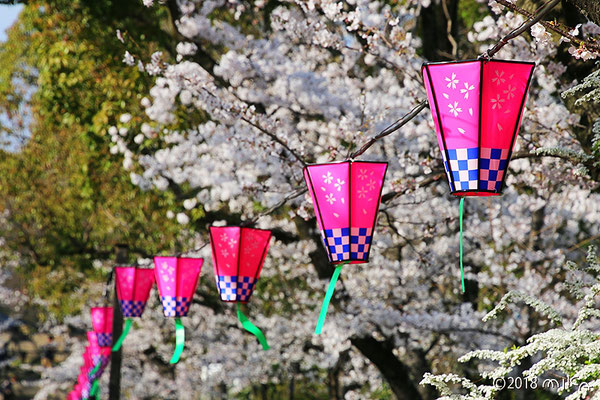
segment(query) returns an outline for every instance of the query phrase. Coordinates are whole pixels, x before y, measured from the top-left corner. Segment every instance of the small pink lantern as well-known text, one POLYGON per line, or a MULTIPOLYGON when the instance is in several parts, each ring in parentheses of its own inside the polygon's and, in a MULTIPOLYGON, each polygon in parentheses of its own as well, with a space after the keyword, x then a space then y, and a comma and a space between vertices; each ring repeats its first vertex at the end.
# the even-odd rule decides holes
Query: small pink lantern
POLYGON ((465 292, 462 258, 462 219, 464 196, 496 196, 502 193, 509 163, 516 140, 535 63, 515 61, 478 59, 472 60, 423 64, 422 72, 447 178, 450 186, 451 195, 461 196, 460 207, 460 259, 462 291, 465 292))
POLYGON ((346 161, 338 163, 315 164, 304 167, 304 175, 313 204, 319 227, 330 262, 337 266, 332 277, 323 305, 315 333, 320 334, 324 323, 328 305, 343 265, 348 263, 355 264, 368 262, 382 191, 387 166, 386 162, 352 161, 346 161))
POLYGON ((185 332, 180 317, 187 316, 197 285, 203 262, 203 258, 161 257, 154 257, 155 268, 154 271, 158 289, 165 317, 175 317, 176 331, 176 349, 170 361, 171 364, 177 363, 180 357, 184 347, 185 332))
POLYGON ((124 318, 140 317, 143 313, 150 294, 151 289, 154 284, 154 269, 136 267, 134 266, 118 266, 115 268, 116 274, 116 289, 122 313, 124 318))
POLYGON ((240 303, 247 303, 253 292, 265 260, 271 237, 271 231, 253 228, 232 226, 218 227, 212 226, 210 230, 210 236, 215 276, 218 290, 222 301, 237 303, 237 315, 244 328, 255 335, 265 350, 270 349, 262 332, 248 320, 241 310, 240 303))
POLYGON ((132 325, 132 318, 141 316, 144 311, 147 302, 155 279, 154 273, 154 269, 142 268, 131 266, 118 266, 115 268, 116 274, 116 291, 122 313, 126 319, 122 334, 113 347, 113 351, 119 350, 132 325))
POLYGON ((91 312, 92 326, 94 331, 97 335, 97 342, 100 347, 107 347, 111 346, 112 342, 113 309, 113 307, 92 307, 91 312))

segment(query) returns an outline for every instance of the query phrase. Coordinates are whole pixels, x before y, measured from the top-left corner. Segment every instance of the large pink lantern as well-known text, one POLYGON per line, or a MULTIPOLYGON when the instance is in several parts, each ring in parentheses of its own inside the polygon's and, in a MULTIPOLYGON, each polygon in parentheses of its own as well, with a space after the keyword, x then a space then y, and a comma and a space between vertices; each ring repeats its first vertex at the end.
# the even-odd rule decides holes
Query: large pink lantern
POLYGON ((250 299, 263 266, 271 237, 271 231, 253 228, 232 226, 218 227, 212 226, 210 230, 210 238, 212 250, 215 276, 218 290, 222 301, 237 303, 237 314, 244 328, 255 335, 265 350, 269 349, 267 342, 261 331, 248 320, 241 310, 240 303, 247 303, 250 299))
POLYGON ((132 318, 141 316, 144 311, 147 302, 155 279, 154 269, 135 267, 137 266, 118 266, 115 268, 116 274, 116 291, 122 313, 126 319, 124 328, 121 335, 113 347, 113 351, 119 350, 132 325, 132 318))
POLYGON ((422 71, 437 134, 438 142, 440 148, 452 194, 459 196, 491 196, 501 194, 503 188, 509 161, 516 139, 535 63, 498 60, 475 60, 423 64, 422 71))
POLYGON ((338 163, 315 164, 305 167, 304 175, 313 204, 319 227, 330 262, 337 266, 332 277, 323 305, 315 333, 320 334, 324 323, 328 305, 341 270, 342 265, 349 263, 355 264, 368 262, 382 191, 387 166, 386 162, 352 161, 345 161, 338 163))
POLYGON ((97 342, 100 347, 107 347, 112 345, 112 337, 113 315, 113 307, 92 307, 91 312, 92 326, 94 331, 97 335, 97 342))
POLYGON ((185 332, 180 317, 187 316, 198 281, 203 262, 203 258, 161 257, 154 257, 155 268, 154 271, 158 289, 165 317, 175 317, 176 329, 176 349, 170 361, 171 364, 178 362, 184 347, 185 332))
POLYGON ((452 195, 461 196, 460 209, 460 260, 462 289, 464 293, 464 277, 462 263, 462 215, 464 196, 496 196, 502 193, 509 163, 520 125, 526 99, 535 64, 530 62, 479 59, 465 61, 434 63, 425 63, 422 68, 422 72, 444 165, 452 195))

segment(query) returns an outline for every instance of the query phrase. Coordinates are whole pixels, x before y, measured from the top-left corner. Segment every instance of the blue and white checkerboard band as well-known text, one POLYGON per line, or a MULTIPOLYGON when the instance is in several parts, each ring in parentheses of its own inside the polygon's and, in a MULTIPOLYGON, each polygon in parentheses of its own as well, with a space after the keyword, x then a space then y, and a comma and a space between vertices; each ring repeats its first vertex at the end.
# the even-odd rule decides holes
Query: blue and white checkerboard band
POLYGON ((256 281, 254 277, 218 275, 217 280, 217 285, 222 301, 240 301, 244 302, 248 301, 253 291, 256 281))
POLYGON ((325 239, 325 245, 331 256, 331 261, 342 261, 350 259, 350 228, 336 228, 334 229, 325 229, 323 234, 322 234, 325 239))
POLYGON ((113 346, 112 345, 112 333, 97 333, 96 336, 97 336, 98 346, 103 347, 113 346))
POLYGON ((455 190, 474 190, 478 189, 478 157, 479 153, 478 148, 469 148, 467 149, 451 149, 447 150, 448 154, 448 162, 450 171, 454 181, 455 190))
POLYGON ((145 309, 146 302, 129 300, 120 300, 120 304, 122 312, 124 317, 140 317, 145 309))
POLYGON ((508 164, 508 149, 482 148, 480 154, 477 148, 469 148, 465 149, 448 149, 449 161, 444 160, 444 164, 446 169, 447 174, 451 173, 454 179, 455 189, 450 182, 451 190, 490 190, 495 191, 500 189, 501 182, 508 164))
POLYGON ((508 159, 509 149, 481 148, 480 161, 480 188, 490 190, 500 190, 501 183, 508 165, 508 159))
POLYGON ((182 317, 187 315, 191 302, 191 298, 183 297, 161 296, 161 300, 163 307, 164 317, 182 317))
POLYGON ((345 228, 327 229, 321 234, 324 238, 325 244, 330 252, 332 261, 359 260, 366 260, 367 258, 372 237, 373 228, 363 228, 354 227, 350 228, 345 228))

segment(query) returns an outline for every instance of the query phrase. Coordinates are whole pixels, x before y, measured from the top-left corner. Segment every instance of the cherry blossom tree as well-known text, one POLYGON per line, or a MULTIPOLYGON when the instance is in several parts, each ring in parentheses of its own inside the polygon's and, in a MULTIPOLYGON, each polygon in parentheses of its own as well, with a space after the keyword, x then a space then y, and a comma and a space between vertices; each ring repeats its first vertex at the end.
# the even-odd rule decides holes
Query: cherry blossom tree
MULTIPOLYGON (((213 280, 206 266, 188 321, 189 345, 175 369, 165 367, 173 346, 167 338, 170 328, 154 305, 125 342, 123 390, 133 396, 194 398, 195 393, 222 398, 273 383, 293 385, 298 380, 319 381, 326 377, 330 398, 372 398, 385 386, 399 399, 425 399, 437 396, 430 386, 418 385, 425 372, 471 374, 455 361, 459 355, 482 348, 499 350, 514 345, 523 346, 531 336, 547 329, 541 310, 511 305, 513 316, 490 324, 480 321, 505 294, 524 293, 560 313, 564 321, 577 321, 579 304, 564 296, 565 262, 585 258, 585 245, 598 240, 600 216, 598 177, 591 117, 561 98, 560 93, 576 84, 568 62, 591 70, 600 28, 590 20, 580 27, 546 29, 547 21, 510 36, 531 18, 525 10, 508 7, 500 0, 481 5, 486 14, 460 39, 455 27, 446 29, 449 57, 469 58, 492 49, 498 59, 533 60, 538 63, 503 197, 467 200, 465 216, 465 259, 467 291, 461 295, 457 268, 458 208, 448 189, 420 74, 424 53, 433 56, 431 38, 417 33, 430 11, 448 8, 446 1, 415 0, 395 3, 356 0, 345 2, 302 0, 286 2, 203 1, 166 1, 180 38, 176 63, 157 52, 148 61, 135 54, 134 44, 123 60, 155 78, 155 85, 142 101, 145 116, 126 114, 107 130, 113 141, 112 153, 123 155, 123 166, 141 190, 155 189, 174 192, 181 205, 168 213, 190 237, 186 254, 211 257, 206 241, 209 224, 243 223, 273 230, 275 237, 249 310, 268 337, 272 350, 266 352, 235 323, 234 311, 218 302, 213 280), (322 336, 313 335, 318 308, 332 268, 328 263, 301 172, 306 163, 352 158, 389 161, 379 219, 369 263, 345 267, 322 336), (204 121, 183 130, 178 123, 189 113, 202 113, 204 121), (562 63, 558 55, 572 54, 562 63)), ((74 359, 47 375, 49 381, 74 368, 74 359)), ((466 96, 471 88, 450 75, 449 83, 466 96)), ((449 107, 456 114, 464 111, 457 102, 449 107)))

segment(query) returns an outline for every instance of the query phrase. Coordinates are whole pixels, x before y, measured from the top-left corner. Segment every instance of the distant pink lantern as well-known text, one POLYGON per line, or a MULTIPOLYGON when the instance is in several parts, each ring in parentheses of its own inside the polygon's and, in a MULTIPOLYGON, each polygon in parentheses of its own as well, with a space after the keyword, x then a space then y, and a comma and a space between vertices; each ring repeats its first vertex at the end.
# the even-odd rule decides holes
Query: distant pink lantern
POLYGON ((423 64, 422 71, 444 165, 452 194, 459 196, 492 196, 501 194, 503 188, 510 159, 516 140, 535 63, 499 60, 482 60, 472 60, 423 64))
POLYGON ((263 266, 271 237, 271 231, 253 228, 229 226, 225 227, 212 227, 210 229, 210 237, 212 249, 214 271, 221 300, 228 302, 248 302, 253 291, 263 266))
POLYGON ((202 258, 160 257, 154 257, 155 268, 154 271, 158 289, 165 317, 182 317, 187 316, 197 285, 203 262, 202 258))
POLYGON ((165 317, 175 317, 176 331, 176 349, 170 361, 171 364, 177 363, 184 348, 185 330, 180 318, 187 316, 198 282, 203 262, 203 258, 167 257, 162 257, 156 256, 154 260, 155 267, 154 271, 158 289, 165 317))
POLYGON ((92 326, 94 331, 97 335, 97 342, 100 347, 108 347, 112 345, 112 336, 113 314, 113 307, 92 307, 91 312, 92 326))
POLYGON ((117 295, 123 316, 124 318, 140 317, 143 313, 155 280, 154 272, 154 268, 143 268, 132 266, 115 266, 116 278, 116 287, 117 295))
POLYGON ((383 162, 357 161, 345 161, 343 162, 308 165, 304 170, 304 175, 313 204, 318 223, 330 263, 337 265, 331 280, 323 305, 315 333, 321 333, 327 310, 342 265, 349 263, 355 264, 368 262, 381 198, 387 163, 383 162))
POLYGON ((231 226, 219 227, 211 226, 209 232, 213 258, 213 264, 217 286, 222 302, 237 302, 237 315, 244 328, 255 335, 265 350, 269 349, 266 339, 260 330, 250 322, 242 312, 239 303, 247 303, 253 292, 264 263, 271 238, 271 231, 247 227, 231 226))
POLYGON ((135 267, 137 266, 115 266, 116 276, 116 288, 117 296, 122 313, 125 320, 125 324, 121 335, 115 343, 113 347, 113 351, 118 351, 129 332, 132 325, 132 318, 141 316, 144 311, 147 302, 155 279, 154 269, 135 267))

